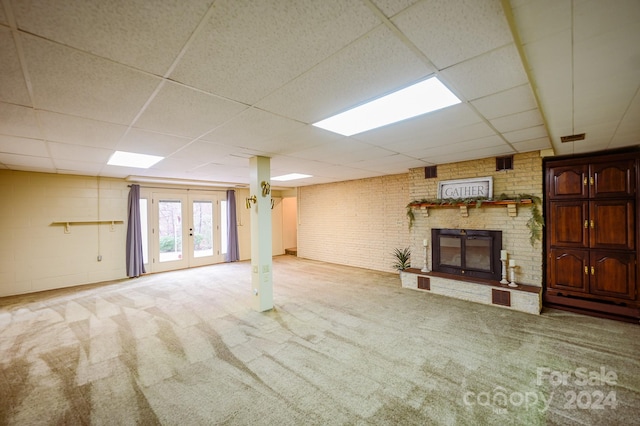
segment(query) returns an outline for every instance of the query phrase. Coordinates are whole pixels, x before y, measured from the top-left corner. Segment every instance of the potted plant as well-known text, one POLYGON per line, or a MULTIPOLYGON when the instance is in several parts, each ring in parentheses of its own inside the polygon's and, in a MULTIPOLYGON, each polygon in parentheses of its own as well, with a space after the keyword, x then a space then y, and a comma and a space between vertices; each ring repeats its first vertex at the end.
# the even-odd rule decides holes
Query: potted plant
POLYGON ((410 261, 411 251, 409 247, 401 248, 396 248, 393 253, 396 261, 393 265, 394 269, 397 269, 398 271, 402 271, 410 267, 410 261))

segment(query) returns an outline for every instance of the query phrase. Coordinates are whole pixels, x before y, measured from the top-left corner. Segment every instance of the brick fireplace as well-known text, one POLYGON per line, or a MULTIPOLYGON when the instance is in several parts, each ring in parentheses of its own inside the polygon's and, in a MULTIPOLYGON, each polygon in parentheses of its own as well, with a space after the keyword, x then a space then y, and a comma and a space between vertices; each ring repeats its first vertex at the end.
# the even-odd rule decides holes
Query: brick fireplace
MULTIPOLYGON (((424 287, 428 281, 429 290, 422 290, 481 303, 496 304, 531 313, 539 313, 541 308, 541 292, 543 272, 543 246, 539 240, 532 245, 529 240, 530 232, 527 223, 532 216, 529 204, 508 206, 483 203, 479 205, 462 208, 455 206, 440 206, 414 210, 415 219, 410 234, 412 257, 413 274, 404 274, 402 286, 418 289, 418 276, 424 287), (501 234, 501 249, 506 250, 510 259, 515 263, 515 280, 520 286, 515 289, 499 285, 501 267, 498 243, 492 249, 492 253, 498 250, 491 263, 489 276, 474 276, 468 273, 469 269, 478 269, 447 260, 442 263, 442 252, 434 254, 434 250, 439 250, 433 230, 446 229, 459 233, 463 230, 495 231, 501 234), (426 274, 419 271, 423 266, 423 242, 428 239, 427 255, 428 269, 435 272, 426 274), (452 274, 457 272, 460 278, 452 274), (444 263, 444 271, 440 266, 444 263)), ((438 198, 438 182, 488 176, 492 177, 494 198, 504 194, 508 195, 531 194, 542 198, 542 158, 539 151, 514 155, 514 170, 496 171, 494 158, 476 161, 438 165, 437 178, 425 178, 424 168, 410 170, 409 186, 410 200, 433 199, 438 198)))

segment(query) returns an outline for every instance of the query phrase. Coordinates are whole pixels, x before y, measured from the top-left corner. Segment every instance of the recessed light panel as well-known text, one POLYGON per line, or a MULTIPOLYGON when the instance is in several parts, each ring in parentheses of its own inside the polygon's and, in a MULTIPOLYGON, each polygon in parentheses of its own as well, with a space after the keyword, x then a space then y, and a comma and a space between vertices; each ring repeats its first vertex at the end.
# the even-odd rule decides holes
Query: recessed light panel
POLYGON ((313 177, 310 175, 295 173, 290 173, 292 174, 280 175, 282 176, 272 177, 271 180, 274 181, 288 181, 313 177))
POLYGON ((349 136, 438 110, 462 102, 450 90, 435 77, 433 77, 349 110, 313 124, 313 125, 345 136, 349 136))
POLYGON ((151 155, 127 152, 120 151, 116 151, 111 157, 107 163, 110 165, 139 168, 148 168, 161 161, 165 157, 151 155))

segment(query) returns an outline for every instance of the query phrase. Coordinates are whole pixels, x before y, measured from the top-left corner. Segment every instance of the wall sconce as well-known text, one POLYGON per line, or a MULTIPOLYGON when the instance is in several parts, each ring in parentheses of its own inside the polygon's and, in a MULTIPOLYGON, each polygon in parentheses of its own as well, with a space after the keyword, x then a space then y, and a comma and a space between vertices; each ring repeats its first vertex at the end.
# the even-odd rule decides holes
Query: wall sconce
POLYGON ((265 197, 270 194, 270 185, 268 182, 264 181, 261 182, 262 192, 262 196, 265 197))
POLYGON ((251 205, 252 201, 255 205, 257 202, 257 198, 254 194, 253 196, 246 198, 246 208, 249 209, 251 208, 251 205))

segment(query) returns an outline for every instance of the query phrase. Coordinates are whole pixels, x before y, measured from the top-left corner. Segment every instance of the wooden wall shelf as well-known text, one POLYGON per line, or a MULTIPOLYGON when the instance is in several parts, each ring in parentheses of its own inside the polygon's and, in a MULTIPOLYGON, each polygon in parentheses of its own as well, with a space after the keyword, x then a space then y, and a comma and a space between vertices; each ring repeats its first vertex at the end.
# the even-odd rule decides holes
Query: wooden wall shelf
MULTIPOLYGON (((461 203, 462 202, 442 203, 429 203, 427 202, 423 203, 418 202, 416 203, 411 203, 409 207, 419 209, 424 212, 427 217, 428 215, 428 209, 433 208, 459 208, 461 216, 468 217, 468 207, 477 207, 477 202, 461 203)), ((514 200, 486 201, 482 201, 478 208, 491 207, 502 207, 506 206, 507 210, 507 214, 511 217, 517 217, 517 205, 520 204, 528 205, 533 204, 533 200, 529 199, 523 199, 518 201, 514 200)))
POLYGON ((91 224, 111 224, 111 231, 114 231, 115 224, 124 223, 124 220, 70 220, 66 221, 53 221, 50 225, 60 225, 64 226, 64 233, 68 234, 71 233, 71 225, 74 224, 82 225, 91 224))

